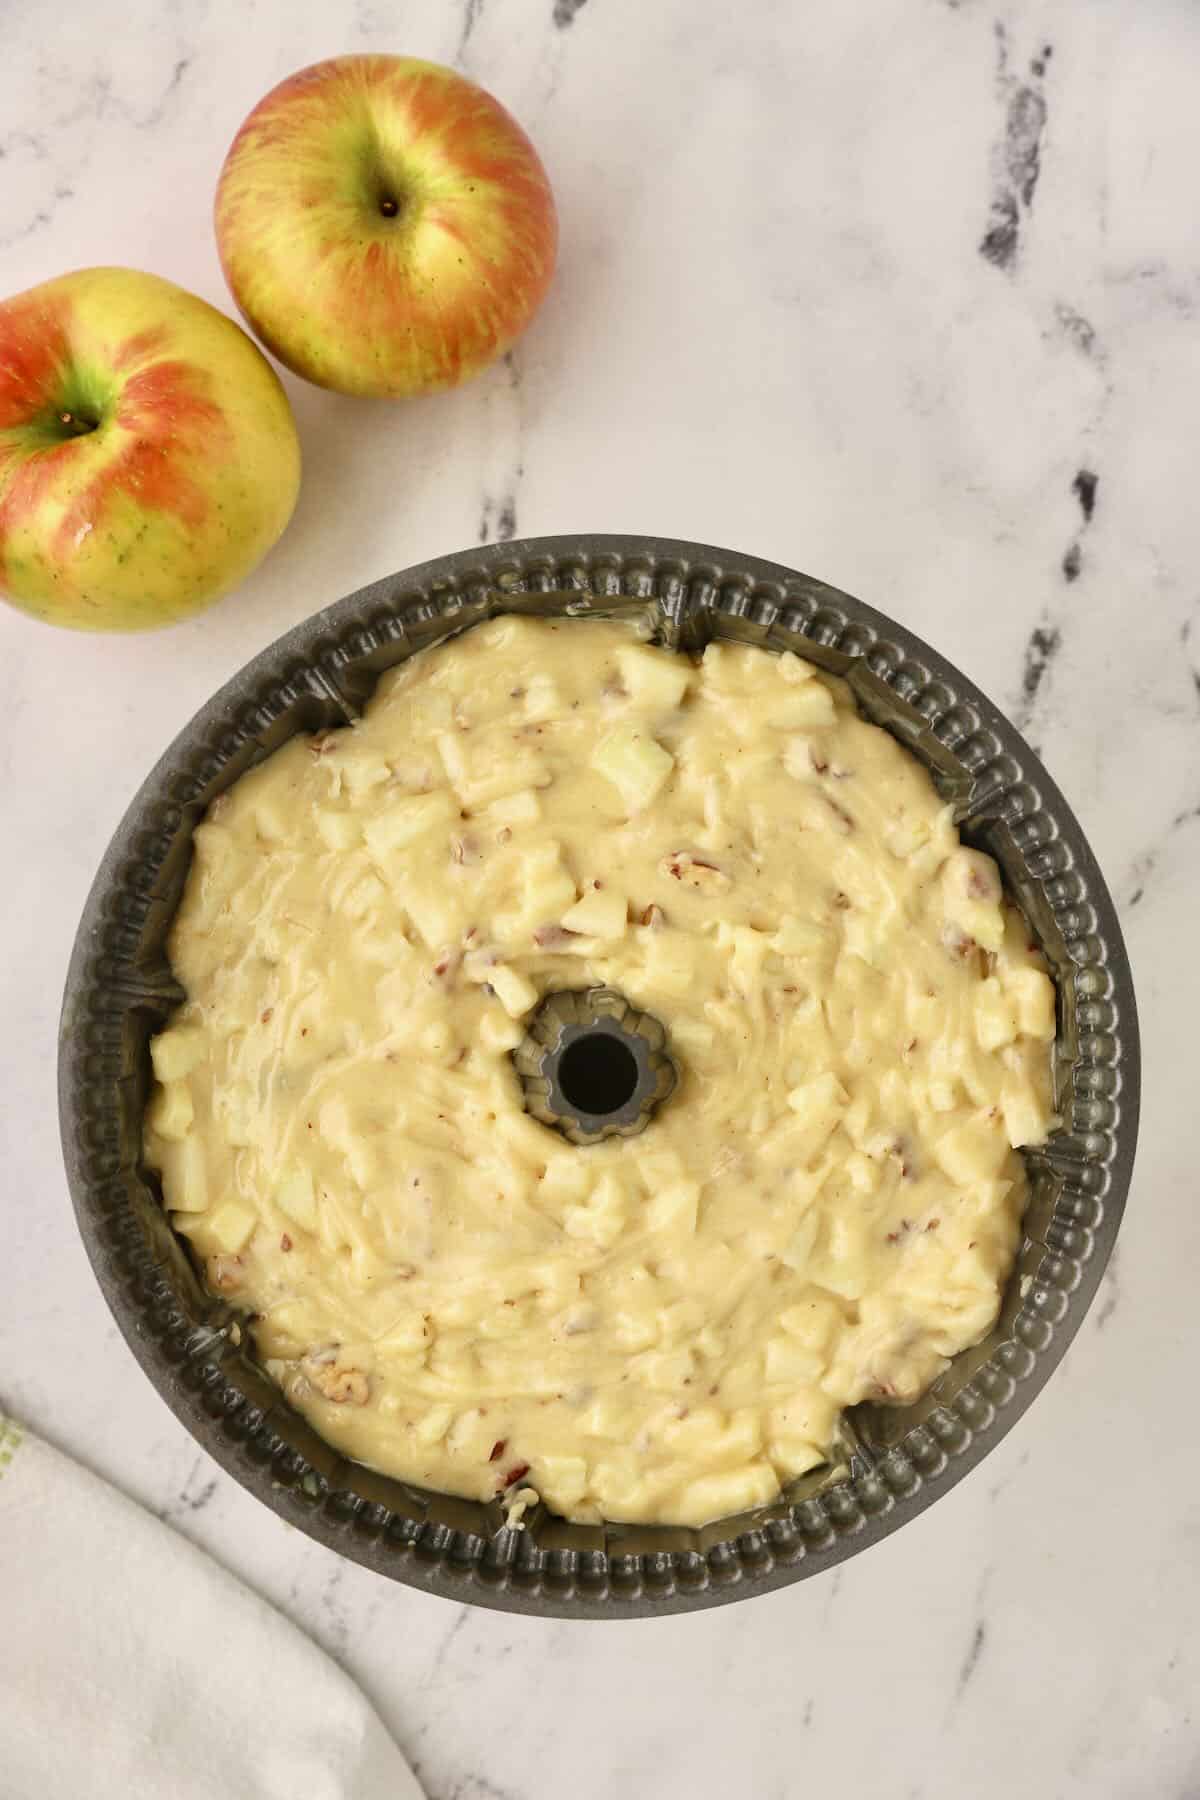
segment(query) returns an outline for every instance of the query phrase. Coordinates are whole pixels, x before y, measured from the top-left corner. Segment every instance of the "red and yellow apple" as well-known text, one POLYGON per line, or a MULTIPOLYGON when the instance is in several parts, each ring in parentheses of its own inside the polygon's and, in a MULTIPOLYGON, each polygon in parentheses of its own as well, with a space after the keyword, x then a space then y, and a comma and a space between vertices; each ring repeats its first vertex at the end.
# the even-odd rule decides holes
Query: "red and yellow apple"
POLYGON ((299 445, 288 400, 273 369, 240 327, 205 302, 157 276, 120 268, 93 268, 68 274, 0 302, 0 596, 51 623, 85 629, 130 630, 171 623, 201 609, 247 575, 279 538, 294 508, 300 477, 299 445))
POLYGON ((448 68, 406 57, 351 54, 306 68, 279 84, 250 114, 236 136, 222 170, 214 209, 218 246, 227 279, 240 310, 267 348, 289 368, 318 385, 353 394, 397 397, 459 384, 506 351, 530 322, 550 283, 556 255, 557 221, 551 189, 537 154, 519 126, 491 95, 448 68))

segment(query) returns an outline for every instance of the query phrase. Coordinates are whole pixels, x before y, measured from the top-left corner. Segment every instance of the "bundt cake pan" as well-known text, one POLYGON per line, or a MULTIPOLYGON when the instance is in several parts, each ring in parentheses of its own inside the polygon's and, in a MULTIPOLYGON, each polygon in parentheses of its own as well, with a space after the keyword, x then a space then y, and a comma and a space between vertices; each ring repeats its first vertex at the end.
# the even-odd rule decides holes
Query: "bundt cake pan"
POLYGON ((760 1594, 828 1568, 894 1531, 946 1492, 1010 1430, 1056 1367, 1084 1317, 1113 1248, 1133 1164, 1138 1112, 1139 1051, 1133 987, 1116 913, 1094 857, 1066 802, 1022 737, 966 678, 906 630, 850 596, 784 567, 720 549, 651 537, 584 535, 511 542, 450 555, 373 584, 318 613, 259 655, 195 715, 144 782, 106 852, 84 911, 67 978, 60 1034, 60 1113, 65 1160, 80 1231, 101 1287, 126 1340, 154 1385, 202 1447, 269 1508, 322 1543, 388 1577, 461 1601, 547 1617, 624 1618, 688 1610, 760 1594), (643 618, 663 646, 694 653, 713 637, 797 652, 848 680, 864 713, 891 732, 926 766, 970 841, 994 855, 1046 954, 1059 992, 1054 1082, 1063 1126, 1046 1146, 1027 1154, 1032 1202, 999 1323, 983 1344, 959 1356, 922 1402, 901 1409, 862 1405, 848 1414, 843 1461, 798 1480, 775 1504, 698 1529, 571 1525, 539 1509, 521 1530, 506 1530, 498 1508, 419 1490, 348 1461, 318 1438, 256 1365, 237 1308, 206 1293, 141 1161, 142 1121, 151 1081, 147 1041, 181 997, 167 962, 166 936, 188 869, 192 830, 212 799, 292 735, 353 722, 380 674, 420 649, 500 613, 643 618))

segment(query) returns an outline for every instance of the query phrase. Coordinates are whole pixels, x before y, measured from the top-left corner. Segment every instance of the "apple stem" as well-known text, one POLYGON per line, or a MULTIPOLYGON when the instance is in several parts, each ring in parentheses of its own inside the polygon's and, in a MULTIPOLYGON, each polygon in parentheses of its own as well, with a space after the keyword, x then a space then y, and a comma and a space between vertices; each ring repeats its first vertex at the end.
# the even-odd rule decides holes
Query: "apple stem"
POLYGON ((398 201, 392 195, 383 195, 379 201, 379 210, 384 217, 392 218, 398 215, 400 209, 398 201))
POLYGON ((83 435, 97 429, 97 421, 80 417, 65 409, 58 416, 60 423, 71 430, 73 435, 83 435))

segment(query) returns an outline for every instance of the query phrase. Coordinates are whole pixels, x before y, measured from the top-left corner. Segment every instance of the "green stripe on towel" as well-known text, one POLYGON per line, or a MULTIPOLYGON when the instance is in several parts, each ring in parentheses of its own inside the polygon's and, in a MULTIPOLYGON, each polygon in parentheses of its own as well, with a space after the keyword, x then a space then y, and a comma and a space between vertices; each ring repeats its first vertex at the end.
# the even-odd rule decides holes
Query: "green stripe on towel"
POLYGON ((13 1459, 23 1439, 23 1434, 19 1426, 13 1421, 0 1414, 0 1479, 2 1479, 13 1459))

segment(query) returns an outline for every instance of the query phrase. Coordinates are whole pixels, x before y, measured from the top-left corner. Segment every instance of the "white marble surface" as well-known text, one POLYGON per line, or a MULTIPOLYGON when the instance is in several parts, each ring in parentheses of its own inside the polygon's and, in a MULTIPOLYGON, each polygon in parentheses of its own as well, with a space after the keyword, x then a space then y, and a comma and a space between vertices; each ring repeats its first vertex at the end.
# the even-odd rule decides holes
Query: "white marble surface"
POLYGON ((109 641, 58 634, 5 609, 0 619, 1 1054, 0 1399, 253 1581, 359 1677, 438 1800, 801 1795, 816 1785, 858 1796, 1200 1796, 1200 1518, 1193 1405, 1200 1228, 1193 1171, 1196 883, 1200 878, 1200 509, 1191 490, 1200 402, 1200 272, 1196 227, 1200 14, 1185 0, 1081 8, 1066 0, 887 0, 822 6, 712 0, 356 0, 174 0, 0 0, 0 250, 6 291, 91 262, 156 269, 226 306, 208 215, 222 151, 247 108, 286 71, 338 50, 381 46, 457 61, 516 110, 542 148, 562 205, 562 269, 543 316, 510 361, 462 392, 402 406, 353 402, 291 384, 308 464, 292 530, 259 574, 209 616, 158 637, 109 641), (579 529, 651 530, 737 546, 805 568, 872 600, 935 642, 1023 724, 1080 814, 1124 912, 1144 1017, 1146 1094, 1140 1161, 1117 1262, 1070 1357, 1028 1417, 967 1482, 900 1534, 837 1573, 717 1614, 610 1627, 522 1622, 415 1595, 345 1563, 280 1524, 195 1449, 119 1342, 76 1240, 60 1166, 54 1107, 55 1014, 73 928, 96 862, 132 791, 179 723, 253 652, 313 609, 371 578, 482 537, 579 529))

